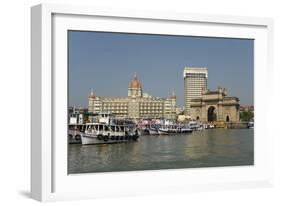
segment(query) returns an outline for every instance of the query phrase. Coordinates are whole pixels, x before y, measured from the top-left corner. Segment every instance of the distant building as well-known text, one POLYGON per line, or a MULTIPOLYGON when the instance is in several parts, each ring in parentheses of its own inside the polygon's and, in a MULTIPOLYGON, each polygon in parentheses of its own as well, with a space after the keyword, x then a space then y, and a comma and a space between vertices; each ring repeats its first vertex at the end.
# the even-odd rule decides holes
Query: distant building
POLYGON ((208 72, 207 68, 189 67, 185 67, 183 72, 184 84, 184 101, 185 115, 189 116, 191 115, 191 111, 190 107, 192 99, 201 98, 202 94, 202 89, 207 89, 207 84, 208 72))
POLYGON ((240 106, 240 112, 254 112, 254 106, 253 105, 250 105, 246 106, 240 106))
POLYGON ((153 97, 147 93, 143 93, 142 85, 135 74, 133 80, 129 83, 128 90, 128 97, 106 97, 96 96, 92 90, 88 98, 88 110, 90 113, 97 114, 101 112, 109 112, 117 117, 124 118, 138 119, 151 118, 155 118, 176 119, 176 96, 174 92, 170 97, 165 98, 153 97))
POLYGON ((193 99, 192 99, 190 107, 191 109, 191 115, 192 119, 194 119, 206 122, 224 121, 225 122, 239 122, 239 99, 236 97, 231 97, 227 96, 227 94, 226 89, 223 89, 219 87, 217 91, 202 90, 201 93, 202 92, 201 98, 193 99))
POLYGON ((176 114, 179 115, 183 115, 184 113, 184 107, 177 107, 176 110, 176 114))

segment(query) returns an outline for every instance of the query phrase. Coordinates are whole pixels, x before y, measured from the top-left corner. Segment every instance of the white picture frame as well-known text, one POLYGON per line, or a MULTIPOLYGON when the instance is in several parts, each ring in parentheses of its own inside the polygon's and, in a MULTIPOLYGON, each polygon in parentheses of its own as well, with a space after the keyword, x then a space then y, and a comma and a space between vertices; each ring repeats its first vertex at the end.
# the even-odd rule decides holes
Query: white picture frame
POLYGON ((49 4, 41 4, 31 8, 31 68, 31 93, 32 97, 31 102, 31 191, 32 198, 41 201, 76 199, 162 193, 198 191, 208 191, 218 189, 230 189, 260 187, 269 187, 273 185, 273 134, 270 130, 268 108, 273 104, 271 92, 273 86, 270 78, 273 72, 272 48, 273 42, 273 20, 266 18, 225 16, 217 15, 209 15, 182 13, 163 13, 148 11, 117 10, 102 8, 49 4), (169 170, 128 172, 119 172, 91 174, 67 175, 67 138, 57 138, 66 134, 67 122, 67 74, 67 55, 66 51, 67 45, 66 31, 69 29, 105 31, 186 35, 243 38, 255 38, 254 57, 255 70, 254 77, 255 127, 255 165, 251 166, 169 170), (262 95, 267 93, 267 99, 262 95))

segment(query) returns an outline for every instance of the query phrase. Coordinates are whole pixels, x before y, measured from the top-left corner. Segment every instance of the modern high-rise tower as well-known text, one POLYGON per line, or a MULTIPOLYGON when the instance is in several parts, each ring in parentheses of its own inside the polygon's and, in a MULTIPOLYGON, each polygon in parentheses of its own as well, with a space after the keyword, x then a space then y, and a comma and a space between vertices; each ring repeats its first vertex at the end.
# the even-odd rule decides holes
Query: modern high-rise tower
POLYGON ((200 98, 202 95, 202 90, 206 90, 207 88, 207 84, 208 72, 207 68, 203 67, 204 68, 194 67, 185 67, 183 72, 184 84, 184 105, 185 115, 191 116, 190 115, 190 108, 191 100, 196 98, 200 98))

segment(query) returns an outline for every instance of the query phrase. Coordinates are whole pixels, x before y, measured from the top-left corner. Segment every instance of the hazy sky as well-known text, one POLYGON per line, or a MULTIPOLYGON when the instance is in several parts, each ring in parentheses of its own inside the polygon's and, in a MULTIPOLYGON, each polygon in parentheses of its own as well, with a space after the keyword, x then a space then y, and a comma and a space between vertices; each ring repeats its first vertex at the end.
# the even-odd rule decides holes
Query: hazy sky
POLYGON ((237 96, 240 100, 240 104, 245 105, 253 104, 253 52, 254 40, 198 37, 130 34, 117 33, 69 31, 69 105, 88 107, 88 95, 92 88, 97 96, 119 96, 123 97, 127 96, 128 89, 128 85, 136 72, 143 86, 143 91, 151 94, 156 97, 165 97, 172 94, 173 89, 176 93, 177 97, 177 106, 184 106, 184 91, 183 70, 185 66, 208 67, 208 89, 215 90, 219 86, 227 88, 229 96, 237 96))

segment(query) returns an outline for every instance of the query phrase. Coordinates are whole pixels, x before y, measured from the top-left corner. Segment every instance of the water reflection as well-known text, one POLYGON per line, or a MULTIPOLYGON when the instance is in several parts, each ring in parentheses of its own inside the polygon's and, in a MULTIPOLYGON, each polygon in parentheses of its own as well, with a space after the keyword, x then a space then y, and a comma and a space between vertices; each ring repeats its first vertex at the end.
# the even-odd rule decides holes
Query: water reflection
POLYGON ((138 142, 133 142, 117 144, 91 145, 69 145, 69 159, 68 163, 69 173, 97 172, 120 171, 163 169, 185 168, 192 167, 226 166, 231 165, 249 165, 253 164, 253 130, 237 130, 214 129, 210 130, 200 131, 191 134, 164 136, 141 136, 138 142))
POLYGON ((238 153, 239 151, 239 146, 235 147, 235 145, 239 145, 240 144, 239 139, 239 137, 237 137, 237 131, 233 130, 218 129, 216 130, 207 130, 193 133, 193 135, 189 136, 191 137, 186 139, 187 143, 187 145, 185 153, 190 159, 197 159, 210 155, 219 155, 226 156, 231 154, 233 155, 238 153))

